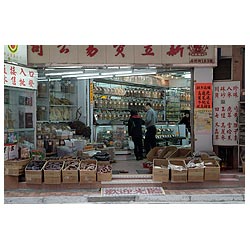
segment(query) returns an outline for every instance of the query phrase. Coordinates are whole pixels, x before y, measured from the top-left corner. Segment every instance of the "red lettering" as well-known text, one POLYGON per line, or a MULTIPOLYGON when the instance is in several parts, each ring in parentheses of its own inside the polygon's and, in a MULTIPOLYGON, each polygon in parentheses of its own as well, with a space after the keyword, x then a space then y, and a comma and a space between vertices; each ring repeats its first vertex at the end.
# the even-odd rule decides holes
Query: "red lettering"
POLYGON ((181 47, 181 45, 177 45, 176 47, 173 45, 171 45, 170 49, 166 54, 170 56, 174 56, 179 53, 180 53, 180 57, 183 57, 183 53, 184 47, 181 47))
POLYGON ((24 79, 21 79, 19 80, 20 86, 26 86, 25 81, 24 79))
POLYGON ((89 45, 87 49, 86 48, 87 54, 88 55, 86 56, 93 57, 97 54, 99 50, 92 45, 89 45))
POLYGON ((120 53, 122 57, 125 57, 125 53, 124 55, 123 51, 125 47, 125 45, 118 45, 120 46, 116 45, 113 45, 114 49, 115 47, 117 52, 115 55, 116 56, 118 56, 120 53))
POLYGON ((57 48, 60 48, 59 52, 62 53, 66 54, 69 53, 69 48, 66 47, 66 45, 58 45, 57 48))
POLYGON ((10 69, 10 74, 16 76, 17 73, 15 69, 15 66, 11 66, 10 69))
POLYGON ((31 48, 32 46, 31 50, 33 53, 37 53, 39 56, 43 56, 43 46, 41 45, 32 45, 31 48))
POLYGON ((20 75, 24 74, 22 75, 26 76, 26 73, 25 73, 23 68, 21 68, 20 71, 20 75))
POLYGON ((152 45, 146 45, 148 46, 144 46, 145 51, 146 52, 140 55, 146 56, 150 55, 148 56, 154 56, 155 55, 153 51, 152 45))

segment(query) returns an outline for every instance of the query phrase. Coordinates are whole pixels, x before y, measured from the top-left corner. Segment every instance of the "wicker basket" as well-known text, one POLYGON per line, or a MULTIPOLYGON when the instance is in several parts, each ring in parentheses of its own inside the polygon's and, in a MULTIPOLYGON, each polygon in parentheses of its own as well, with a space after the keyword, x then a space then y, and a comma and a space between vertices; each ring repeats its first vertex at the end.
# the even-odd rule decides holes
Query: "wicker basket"
POLYGON ((29 157, 28 159, 16 160, 9 160, 4 162, 4 174, 7 175, 14 176, 18 176, 24 174, 25 169, 26 165, 30 162, 31 159, 29 157))

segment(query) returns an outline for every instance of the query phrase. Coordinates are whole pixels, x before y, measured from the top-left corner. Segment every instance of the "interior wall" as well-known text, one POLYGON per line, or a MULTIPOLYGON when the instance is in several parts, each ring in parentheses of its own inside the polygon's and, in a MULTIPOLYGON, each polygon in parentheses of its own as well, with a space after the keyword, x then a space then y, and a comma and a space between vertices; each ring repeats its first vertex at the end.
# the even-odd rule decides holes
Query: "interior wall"
MULTIPOLYGON (((194 125, 194 151, 213 151, 212 132, 212 124, 211 122, 211 127, 209 133, 203 134, 199 133, 196 127, 194 125)), ((194 68, 194 85, 197 83, 212 83, 213 81, 213 69, 212 67, 210 68, 194 68)))

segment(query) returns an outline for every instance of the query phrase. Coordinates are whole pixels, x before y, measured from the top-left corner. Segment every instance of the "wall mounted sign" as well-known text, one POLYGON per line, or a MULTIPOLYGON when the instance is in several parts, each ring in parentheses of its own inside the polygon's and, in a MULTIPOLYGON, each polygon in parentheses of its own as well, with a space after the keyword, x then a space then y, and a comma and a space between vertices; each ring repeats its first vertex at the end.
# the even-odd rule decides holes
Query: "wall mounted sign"
POLYGON ((59 45, 28 45, 28 64, 101 64, 169 64, 173 66, 211 66, 217 66, 217 59, 216 46, 212 45, 134 45, 59 45))
POLYGON ((212 97, 213 99, 212 92, 212 83, 195 83, 195 108, 209 109, 212 108, 212 97))
POLYGON ((240 89, 240 81, 229 81, 227 82, 214 82, 213 101, 214 99, 213 114, 213 136, 214 134, 213 141, 214 145, 237 145, 238 141, 238 121, 237 121, 239 114, 240 89))
POLYGON ((33 89, 37 89, 37 80, 38 74, 36 70, 30 68, 18 66, 17 65, 4 63, 4 86, 15 87, 33 89))
POLYGON ((10 62, 14 62, 22 64, 27 65, 27 45, 4 45, 4 60, 10 62))

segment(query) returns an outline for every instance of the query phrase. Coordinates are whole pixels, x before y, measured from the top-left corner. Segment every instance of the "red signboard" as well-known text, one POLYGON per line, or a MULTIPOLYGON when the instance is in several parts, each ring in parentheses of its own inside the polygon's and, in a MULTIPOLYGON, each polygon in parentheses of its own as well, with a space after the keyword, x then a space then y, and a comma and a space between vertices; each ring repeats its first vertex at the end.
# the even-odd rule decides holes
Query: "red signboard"
POLYGON ((209 109, 212 108, 212 83, 196 83, 195 86, 195 108, 209 109))

